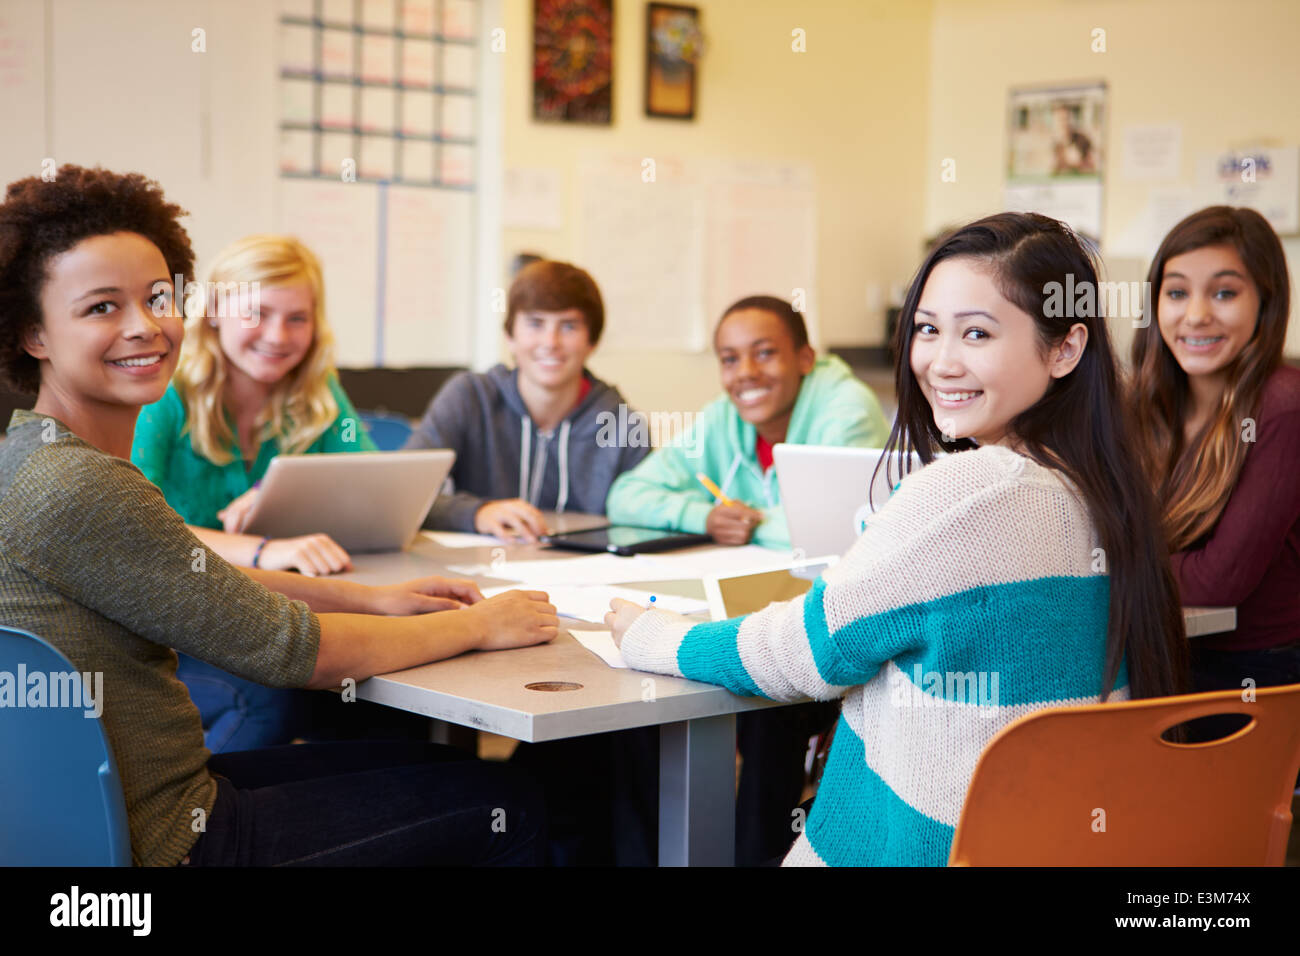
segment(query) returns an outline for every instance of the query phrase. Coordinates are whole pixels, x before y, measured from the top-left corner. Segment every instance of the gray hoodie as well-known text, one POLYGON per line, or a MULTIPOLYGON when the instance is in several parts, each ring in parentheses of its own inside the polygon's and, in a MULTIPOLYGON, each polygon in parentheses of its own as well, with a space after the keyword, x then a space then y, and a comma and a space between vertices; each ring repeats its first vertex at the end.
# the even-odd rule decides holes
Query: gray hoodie
MULTIPOLYGON (((596 441, 603 428, 606 438, 617 431, 607 426, 610 421, 634 421, 640 414, 626 410, 622 394, 583 369, 592 389, 554 432, 542 432, 535 426, 517 389, 517 372, 500 363, 485 373, 461 372, 446 383, 435 396, 404 447, 408 449, 452 448, 457 456, 451 476, 455 491, 438 496, 425 522, 425 527, 474 532, 474 513, 489 500, 520 498, 545 511, 603 514, 608 490, 618 475, 640 463, 650 448, 596 441)), ((634 434, 629 426, 621 434, 634 434)))

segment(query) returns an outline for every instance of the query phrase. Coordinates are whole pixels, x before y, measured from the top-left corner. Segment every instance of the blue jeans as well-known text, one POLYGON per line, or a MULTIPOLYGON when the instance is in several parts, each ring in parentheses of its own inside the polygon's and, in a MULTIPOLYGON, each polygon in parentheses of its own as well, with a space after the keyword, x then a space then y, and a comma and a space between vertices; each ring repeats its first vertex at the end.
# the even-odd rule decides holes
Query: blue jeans
POLYGON ((453 748, 412 741, 352 741, 279 747, 213 756, 207 766, 217 779, 218 795, 204 832, 190 852, 190 866, 295 866, 540 865, 545 860, 546 840, 542 795, 530 778, 506 765, 476 760, 453 748))
POLYGON ((193 657, 180 653, 177 676, 186 686, 201 716, 206 746, 215 754, 272 747, 291 743, 296 738, 319 740, 370 738, 428 740, 428 718, 364 701, 343 702, 339 695, 331 692, 267 687, 239 677, 193 657))

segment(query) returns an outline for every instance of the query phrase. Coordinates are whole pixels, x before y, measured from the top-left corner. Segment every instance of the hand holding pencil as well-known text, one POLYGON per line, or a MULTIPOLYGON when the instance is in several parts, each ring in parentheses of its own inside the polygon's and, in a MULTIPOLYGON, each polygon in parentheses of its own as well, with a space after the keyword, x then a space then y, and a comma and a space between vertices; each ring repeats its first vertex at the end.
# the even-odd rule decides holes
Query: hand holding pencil
POLYGON ((734 501, 725 495, 712 480, 702 473, 697 473, 696 477, 707 490, 717 499, 718 503, 709 514, 706 525, 706 532, 720 544, 731 545, 742 545, 748 543, 752 536, 754 529, 763 519, 762 513, 743 503, 734 501))

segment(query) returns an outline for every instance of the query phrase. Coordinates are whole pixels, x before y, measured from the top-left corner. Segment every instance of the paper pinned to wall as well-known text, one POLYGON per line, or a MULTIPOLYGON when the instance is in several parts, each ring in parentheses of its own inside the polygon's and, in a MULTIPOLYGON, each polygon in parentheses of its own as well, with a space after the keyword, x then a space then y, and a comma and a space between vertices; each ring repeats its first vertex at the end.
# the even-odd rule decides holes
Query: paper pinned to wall
POLYGON ((642 158, 628 155, 583 163, 580 173, 583 189, 581 219, 582 263, 600 285, 608 319, 604 335, 609 349, 669 349, 699 351, 707 344, 703 308, 704 280, 705 197, 701 185, 684 164, 660 158, 650 168, 642 158), (651 170, 654 181, 645 181, 651 170))
POLYGON ((801 164, 736 163, 716 169, 708 190, 706 259, 708 280, 705 315, 714 322, 736 299, 755 294, 771 294, 790 301, 803 313, 814 345, 818 343, 815 301, 816 197, 811 168, 801 164))
POLYGON ((470 352, 471 288, 464 278, 472 272, 470 244, 466 241, 473 225, 473 198, 471 193, 395 186, 387 189, 384 318, 382 359, 385 366, 468 364, 470 352))
POLYGON ((358 252, 377 248, 377 186, 365 182, 344 183, 286 180, 280 183, 280 206, 277 230, 299 237, 320 258, 326 283, 327 315, 336 339, 336 361, 338 365, 368 367, 373 364, 376 314, 376 269, 374 256, 358 252))
POLYGON ((707 347, 710 328, 727 306, 742 296, 767 293, 791 300, 804 314, 816 342, 816 198, 813 168, 805 164, 693 161, 656 157, 651 167, 642 157, 617 156, 585 163, 580 172, 583 189, 581 216, 582 261, 598 282, 606 299, 608 349, 699 351, 707 347))
POLYGON ((509 167, 504 173, 502 204, 502 220, 504 228, 532 229, 556 231, 563 228, 563 192, 561 170, 551 167, 509 167))
POLYGON ((1133 181, 1152 180, 1175 180, 1181 175, 1182 149, 1182 128, 1179 123, 1147 125, 1132 124, 1125 127, 1123 134, 1122 164, 1121 171, 1122 178, 1133 181))
POLYGON ((1209 204, 1204 190, 1183 186, 1153 187, 1148 190, 1146 201, 1138 212, 1113 239, 1105 243, 1104 250, 1106 257, 1128 257, 1148 261, 1153 257, 1162 239, 1175 224, 1197 209, 1209 204))
POLYGON ((1213 202, 1254 209, 1265 217, 1280 236, 1294 236, 1300 233, 1300 147, 1261 147, 1226 150, 1220 153, 1203 155, 1198 165, 1199 182, 1215 197, 1213 202))

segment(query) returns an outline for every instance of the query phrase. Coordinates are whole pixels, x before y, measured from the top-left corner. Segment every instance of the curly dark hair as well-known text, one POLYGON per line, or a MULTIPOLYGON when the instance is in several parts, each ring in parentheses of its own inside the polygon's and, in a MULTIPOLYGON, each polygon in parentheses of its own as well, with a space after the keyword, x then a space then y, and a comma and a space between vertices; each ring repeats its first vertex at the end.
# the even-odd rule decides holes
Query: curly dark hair
POLYGON ((178 300, 183 294, 183 284, 193 276, 194 256, 189 237, 177 220, 189 213, 166 200, 159 184, 138 173, 119 174, 100 168, 89 169, 67 163, 58 169, 51 182, 35 176, 12 182, 0 207, 0 374, 15 390, 35 394, 39 389, 39 363, 22 348, 25 334, 42 322, 40 299, 49 261, 87 238, 119 232, 137 233, 155 244, 163 255, 171 275, 182 276, 182 287, 175 290, 178 300))

